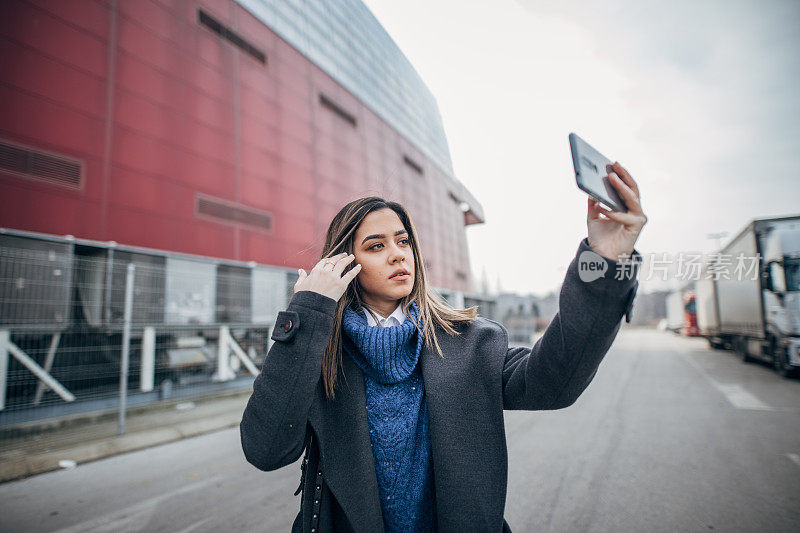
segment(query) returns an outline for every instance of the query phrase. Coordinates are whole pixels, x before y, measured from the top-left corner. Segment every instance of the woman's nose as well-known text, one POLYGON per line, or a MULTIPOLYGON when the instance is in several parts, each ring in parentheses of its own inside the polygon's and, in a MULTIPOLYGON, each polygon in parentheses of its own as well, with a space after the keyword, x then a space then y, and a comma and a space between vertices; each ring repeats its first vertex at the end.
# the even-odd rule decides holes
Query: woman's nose
POLYGON ((390 250, 389 258, 391 263, 399 262, 405 260, 405 254, 403 250, 399 247, 394 244, 390 250))

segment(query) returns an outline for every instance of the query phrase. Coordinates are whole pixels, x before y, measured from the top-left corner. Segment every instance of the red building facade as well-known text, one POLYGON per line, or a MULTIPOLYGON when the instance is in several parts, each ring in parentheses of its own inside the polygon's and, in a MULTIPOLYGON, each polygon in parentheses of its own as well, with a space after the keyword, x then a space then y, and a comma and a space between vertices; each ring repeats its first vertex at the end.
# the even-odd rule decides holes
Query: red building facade
POLYGON ((0 84, 0 226, 215 257, 290 267, 308 267, 318 259, 328 224, 335 213, 349 200, 372 194, 399 201, 409 209, 417 227, 432 284, 452 290, 472 290, 465 226, 484 221, 480 205, 449 171, 419 149, 420 141, 408 138, 250 12, 233 0, 139 0, 62 2, 42 0, 8 0, 3 2, 0 32, 2 65, 0 84))

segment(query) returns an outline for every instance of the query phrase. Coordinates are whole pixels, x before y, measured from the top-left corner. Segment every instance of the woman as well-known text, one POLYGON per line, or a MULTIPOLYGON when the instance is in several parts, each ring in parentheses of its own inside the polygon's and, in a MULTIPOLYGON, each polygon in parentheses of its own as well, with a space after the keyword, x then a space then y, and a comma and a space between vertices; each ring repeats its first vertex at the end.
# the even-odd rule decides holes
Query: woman
POLYGON ((628 214, 611 212, 589 199, 587 220, 588 232, 569 268, 561 290, 558 313, 534 348, 509 348, 507 332, 501 324, 476 316, 475 309, 452 310, 429 288, 414 226, 402 206, 373 197, 352 201, 337 214, 329 228, 321 260, 308 272, 301 270, 289 308, 278 315, 271 348, 256 382, 239 429, 246 459, 261 470, 275 470, 296 461, 304 451, 301 506, 292 531, 509 531, 503 516, 507 483, 507 459, 503 409, 558 409, 571 405, 588 385, 618 331, 622 316, 629 312, 637 285, 635 276, 616 276, 618 264, 635 255, 634 244, 647 219, 640 206, 638 186, 626 171, 615 162, 610 178, 629 208, 628 214), (592 281, 581 281, 578 264, 582 253, 591 251, 594 258, 608 261, 604 275, 592 281))

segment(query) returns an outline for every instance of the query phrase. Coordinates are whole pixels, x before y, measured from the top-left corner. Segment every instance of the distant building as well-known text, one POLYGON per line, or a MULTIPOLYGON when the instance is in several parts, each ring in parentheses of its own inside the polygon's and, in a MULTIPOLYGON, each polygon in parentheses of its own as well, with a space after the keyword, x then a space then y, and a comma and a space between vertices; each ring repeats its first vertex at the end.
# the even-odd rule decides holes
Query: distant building
POLYGON ((540 323, 540 312, 537 298, 532 295, 522 295, 514 293, 502 293, 497 296, 495 314, 496 319, 504 325, 508 331, 510 343, 516 343, 529 344, 534 334, 538 331, 540 323))
POLYGON ((537 323, 537 325, 540 330, 546 328, 555 316, 558 311, 559 302, 560 286, 559 289, 543 297, 537 299, 536 304, 539 310, 539 317, 537 323))
MULTIPOLYGON (((501 322, 509 332, 509 336, 514 342, 527 343, 531 335, 547 328, 559 310, 560 289, 542 297, 509 293, 502 293, 497 296, 495 319, 501 322)), ((666 297, 669 291, 657 291, 650 293, 637 292, 630 324, 638 326, 655 326, 661 319, 666 317, 666 297)))
POLYGON ((631 321, 631 325, 646 326, 656 326, 660 320, 666 318, 666 300, 670 291, 654 291, 650 293, 645 293, 638 291, 635 299, 631 321))

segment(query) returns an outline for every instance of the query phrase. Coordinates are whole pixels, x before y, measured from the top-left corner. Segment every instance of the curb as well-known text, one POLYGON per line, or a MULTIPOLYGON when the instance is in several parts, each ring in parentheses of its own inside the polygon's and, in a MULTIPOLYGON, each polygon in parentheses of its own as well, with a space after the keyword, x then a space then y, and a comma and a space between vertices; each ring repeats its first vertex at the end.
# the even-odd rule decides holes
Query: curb
MULTIPOLYGON (((52 471, 64 469, 58 462, 65 460, 73 461, 78 465, 125 453, 140 450, 238 426, 241 420, 243 405, 204 413, 198 409, 197 415, 184 420, 174 421, 168 425, 158 425, 157 418, 152 425, 120 435, 87 437, 86 441, 80 442, 62 443, 61 447, 55 446, 45 449, 33 450, 22 447, 0 452, 0 484, 52 471)), ((68 420, 52 420, 35 428, 25 428, 37 433, 53 435, 46 427, 76 427, 86 424, 87 429, 101 420, 108 417, 106 413, 93 413, 83 418, 72 417, 68 420)), ((240 391, 235 394, 218 395, 193 399, 200 405, 218 405, 216 401, 241 397, 246 401, 250 391, 240 391)), ((136 410, 140 413, 156 414, 174 407, 171 403, 136 410)))
MULTIPOLYGON (((117 408, 48 418, 0 427, 0 441, 11 436, 18 436, 22 434, 40 435, 81 426, 90 426, 94 424, 111 420, 116 421, 120 413, 117 408)), ((188 397, 176 398, 147 404, 128 407, 125 412, 128 419, 144 414, 160 411, 169 411, 180 403, 191 402, 199 404, 247 395, 252 392, 252 388, 244 388, 218 392, 195 397, 188 397)))
POLYGON ((241 419, 241 413, 233 413, 202 420, 193 420, 171 426, 151 429, 114 437, 105 438, 62 449, 33 454, 28 454, 20 450, 9 452, 0 460, 0 483, 7 482, 43 473, 62 469, 59 465, 59 461, 66 459, 74 460, 78 465, 89 462, 121 454, 143 449, 238 426, 241 419))

